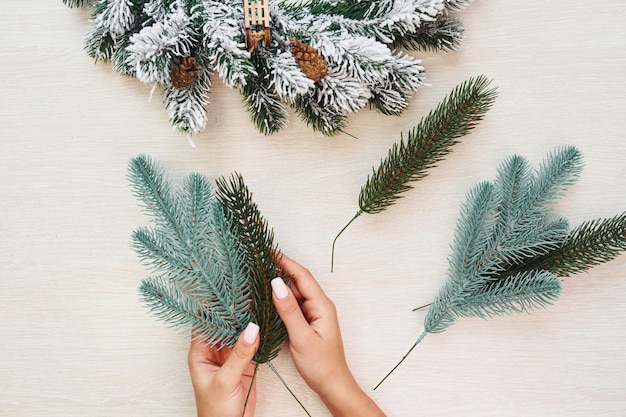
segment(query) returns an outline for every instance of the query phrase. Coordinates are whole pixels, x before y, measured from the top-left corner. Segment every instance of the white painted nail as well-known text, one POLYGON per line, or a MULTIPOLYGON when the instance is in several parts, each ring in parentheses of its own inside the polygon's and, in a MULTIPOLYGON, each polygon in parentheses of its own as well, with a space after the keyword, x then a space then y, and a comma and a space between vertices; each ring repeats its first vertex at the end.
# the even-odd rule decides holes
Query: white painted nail
POLYGON ((288 295, 288 289, 282 278, 279 277, 275 278, 271 281, 271 286, 274 293, 277 299, 281 300, 287 297, 288 295))
POLYGON ((260 329, 258 325, 252 322, 250 322, 247 326, 243 333, 243 339, 245 343, 249 345, 253 345, 257 338, 260 329))

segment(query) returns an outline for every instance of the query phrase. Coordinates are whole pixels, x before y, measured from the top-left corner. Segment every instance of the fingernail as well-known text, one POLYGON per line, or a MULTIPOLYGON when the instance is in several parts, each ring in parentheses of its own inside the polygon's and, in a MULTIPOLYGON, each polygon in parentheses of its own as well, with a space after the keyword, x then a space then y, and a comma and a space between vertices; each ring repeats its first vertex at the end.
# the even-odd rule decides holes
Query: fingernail
POLYGON ((260 329, 258 325, 252 322, 250 322, 247 326, 243 333, 243 339, 245 343, 249 345, 253 345, 256 340, 257 337, 260 329))
POLYGON ((277 299, 281 300, 287 297, 288 293, 288 289, 282 278, 278 277, 276 278, 275 278, 271 281, 271 285, 274 293, 277 299))

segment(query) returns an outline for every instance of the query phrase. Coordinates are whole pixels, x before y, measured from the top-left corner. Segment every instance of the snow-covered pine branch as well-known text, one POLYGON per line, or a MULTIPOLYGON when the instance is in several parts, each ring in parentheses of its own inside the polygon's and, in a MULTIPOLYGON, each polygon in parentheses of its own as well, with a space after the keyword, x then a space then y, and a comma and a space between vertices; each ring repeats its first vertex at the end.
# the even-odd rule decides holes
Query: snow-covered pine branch
POLYGON ((243 42, 241 22, 243 21, 243 15, 241 9, 230 7, 221 2, 206 0, 191 8, 192 18, 201 27, 202 41, 201 48, 207 56, 210 63, 226 85, 236 87, 245 85, 250 77, 256 74, 254 67, 250 61, 250 54, 245 48, 245 43, 243 42))
POLYGON ((207 106, 209 103, 209 99, 208 95, 211 87, 211 81, 209 72, 206 66, 201 65, 197 79, 188 88, 176 88, 170 85, 165 88, 165 99, 166 107, 172 126, 182 132, 191 133, 200 131, 205 127, 207 120, 207 106))
POLYGON ((299 2, 298 6, 308 10, 312 14, 316 16, 308 30, 313 33, 324 31, 330 27, 339 28, 339 32, 345 32, 353 36, 360 36, 373 37, 383 43, 388 44, 394 43, 396 38, 415 32, 422 22, 434 20, 445 8, 444 2, 440 0, 424 0, 420 1, 404 0, 327 2, 313 0, 303 4, 299 2))
POLYGON ((271 77, 270 85, 283 100, 291 104, 295 102, 296 97, 300 95, 306 94, 315 87, 315 83, 303 73, 290 52, 286 51, 270 59, 270 65, 273 69, 271 72, 271 77))
POLYGON ((387 78, 393 63, 393 58, 389 48, 371 38, 361 37, 340 37, 329 33, 328 36, 320 36, 312 42, 312 46, 316 47, 326 59, 329 66, 333 68, 335 72, 366 84, 374 84, 379 80, 387 78))
POLYGON ((137 79, 147 84, 157 83, 166 86, 170 84, 170 73, 176 58, 191 54, 197 35, 191 25, 189 16, 182 9, 178 9, 165 20, 144 28, 138 33, 130 36, 130 45, 127 46, 129 65, 134 66, 137 79))
POLYGON ((116 38, 123 36, 132 26, 135 20, 134 6, 131 0, 108 0, 105 8, 102 14, 103 22, 102 21, 103 26, 107 28, 112 35, 116 38))
POLYGON ((420 65, 421 61, 414 58, 411 56, 398 52, 393 55, 394 59, 391 69, 387 78, 378 84, 371 86, 372 95, 371 102, 381 113, 391 115, 398 115, 402 113, 408 105, 408 99, 413 92, 415 92, 422 83, 424 78, 424 68, 420 65))

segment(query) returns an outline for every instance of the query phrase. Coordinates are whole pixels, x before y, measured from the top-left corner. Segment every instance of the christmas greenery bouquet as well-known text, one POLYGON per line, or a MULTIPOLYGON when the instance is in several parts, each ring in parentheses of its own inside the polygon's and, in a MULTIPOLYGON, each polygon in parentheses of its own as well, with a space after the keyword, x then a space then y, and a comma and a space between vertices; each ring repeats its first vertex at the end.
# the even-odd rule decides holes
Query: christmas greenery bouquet
POLYGON ((591 220, 571 229, 566 218, 556 213, 551 206, 577 179, 583 167, 581 152, 573 146, 565 146, 551 152, 535 172, 525 158, 517 155, 511 156, 500 165, 495 181, 480 183, 470 190, 462 207, 449 261, 448 279, 432 303, 423 307, 429 307, 424 322, 424 330, 404 357, 383 379, 381 383, 399 366, 428 333, 443 332, 459 318, 468 317, 488 318, 492 316, 525 312, 552 304, 560 294, 562 277, 586 271, 593 266, 609 261, 626 249, 626 212, 611 218, 591 220))
POLYGON ((141 282, 140 292, 144 301, 154 315, 174 326, 185 328, 206 343, 220 347, 232 346, 250 321, 260 325, 260 344, 254 358, 256 365, 266 363, 293 395, 270 361, 276 357, 287 334, 285 327, 273 306, 270 280, 279 276, 290 282, 279 266, 278 249, 271 230, 261 214, 241 176, 237 174, 216 180, 216 189, 204 175, 193 173, 184 178, 179 188, 175 190, 159 165, 149 157, 143 155, 130 160, 128 175, 134 193, 152 219, 153 227, 140 227, 132 234, 132 247, 154 274, 141 282))
POLYGON ((385 114, 398 115, 407 107, 408 99, 422 83, 424 70, 420 61, 396 49, 452 50, 459 46, 463 31, 462 24, 449 13, 466 6, 469 1, 455 0, 91 0, 63 0, 70 7, 91 6, 92 17, 85 43, 86 53, 98 60, 109 61, 116 72, 137 78, 143 82, 165 90, 165 103, 172 125, 181 132, 196 133, 205 128, 212 78, 216 74, 225 84, 240 91, 257 128, 264 134, 274 133, 286 125, 289 105, 315 130, 330 136, 344 129, 347 115, 370 105, 385 114))

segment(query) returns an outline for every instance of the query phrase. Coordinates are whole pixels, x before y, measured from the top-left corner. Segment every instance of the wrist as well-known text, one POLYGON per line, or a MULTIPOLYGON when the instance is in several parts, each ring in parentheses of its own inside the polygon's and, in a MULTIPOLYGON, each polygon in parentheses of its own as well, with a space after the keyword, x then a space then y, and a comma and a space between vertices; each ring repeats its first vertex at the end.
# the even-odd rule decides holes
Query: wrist
POLYGON ((370 417, 384 417, 383 413, 373 401, 360 387, 352 375, 349 370, 339 378, 334 380, 330 383, 324 385, 324 388, 317 392, 319 396, 334 417, 351 417, 355 416, 370 417))
POLYGON ((346 366, 346 368, 338 370, 331 375, 327 375, 322 384, 314 389, 320 397, 324 403, 339 403, 342 399, 359 391, 360 389, 350 370, 346 366))

